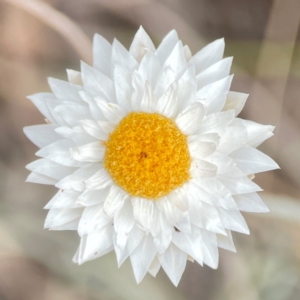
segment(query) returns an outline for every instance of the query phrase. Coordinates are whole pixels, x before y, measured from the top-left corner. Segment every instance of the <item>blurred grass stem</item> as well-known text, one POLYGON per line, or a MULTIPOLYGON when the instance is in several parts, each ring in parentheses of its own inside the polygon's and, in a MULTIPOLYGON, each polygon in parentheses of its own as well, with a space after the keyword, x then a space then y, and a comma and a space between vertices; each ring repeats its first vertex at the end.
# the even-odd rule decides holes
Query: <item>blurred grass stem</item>
POLYGON ((85 33, 70 19, 67 16, 56 10, 46 3, 36 0, 3 0, 29 13, 39 19, 44 23, 56 31, 60 34, 69 42, 79 55, 81 59, 90 64, 91 64, 92 60, 92 45, 91 41, 85 33))

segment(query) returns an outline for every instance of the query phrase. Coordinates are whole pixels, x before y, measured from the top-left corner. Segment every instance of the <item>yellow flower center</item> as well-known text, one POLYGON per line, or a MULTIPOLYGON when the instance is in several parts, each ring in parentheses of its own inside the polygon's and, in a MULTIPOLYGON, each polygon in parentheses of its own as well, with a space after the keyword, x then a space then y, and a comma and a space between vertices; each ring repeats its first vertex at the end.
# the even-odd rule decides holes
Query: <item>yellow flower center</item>
POLYGON ((115 182, 125 191, 132 196, 142 197, 151 200, 155 200, 160 197, 166 195, 174 189, 179 187, 189 179, 190 158, 185 135, 179 130, 173 121, 159 114, 153 113, 135 112, 131 112, 121 120, 115 129, 109 136, 106 146, 106 150, 104 160, 104 166, 115 182))

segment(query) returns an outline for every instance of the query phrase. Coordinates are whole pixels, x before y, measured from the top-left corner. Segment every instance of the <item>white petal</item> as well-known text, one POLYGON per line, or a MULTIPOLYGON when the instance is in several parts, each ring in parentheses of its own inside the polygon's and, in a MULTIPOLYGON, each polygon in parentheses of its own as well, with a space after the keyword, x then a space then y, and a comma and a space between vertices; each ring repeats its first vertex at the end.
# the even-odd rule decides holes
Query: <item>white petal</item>
MULTIPOLYGON (((84 102, 88 105, 90 114, 93 119, 96 120, 104 120, 105 118, 102 112, 96 103, 96 102, 94 99, 94 97, 95 93, 93 92, 89 93, 84 91, 80 91, 82 92, 79 92, 80 96, 84 102)), ((90 91, 91 90, 86 88, 86 90, 90 92, 90 91)))
POLYGON ((145 236, 141 243, 139 245, 133 252, 130 256, 132 266, 135 278, 138 284, 139 283, 140 283, 146 274, 155 256, 156 252, 151 235, 147 235, 149 236, 145 236))
POLYGON ((156 276, 160 268, 160 264, 158 259, 156 258, 158 257, 154 257, 154 258, 148 270, 148 271, 153 277, 157 277, 156 276))
POLYGON ((126 200, 122 208, 118 211, 116 213, 114 217, 114 227, 117 235, 116 239, 116 243, 119 248, 124 249, 125 246, 127 242, 129 233, 132 229, 135 223, 133 215, 133 210, 130 201, 126 200))
POLYGON ((97 173, 85 181, 86 188, 92 190, 102 189, 111 185, 112 185, 113 182, 111 178, 105 169, 100 169, 97 173))
POLYGON ((122 107, 121 107, 117 104, 105 101, 105 100, 96 97, 95 100, 97 104, 100 108, 103 114, 107 119, 110 122, 116 124, 126 115, 126 113, 122 107))
POLYGON ((90 119, 91 115, 90 114, 89 109, 86 105, 74 104, 62 104, 64 105, 59 105, 54 108, 54 112, 58 114, 63 119, 65 123, 72 127, 78 125, 79 121, 79 120, 86 119, 90 119))
POLYGON ((77 203, 76 205, 76 201, 78 197, 80 194, 81 193, 73 190, 59 190, 56 194, 47 204, 44 208, 45 209, 50 209, 54 208, 58 209, 67 208, 75 208, 79 207, 77 203))
POLYGON ((174 206, 168 196, 167 197, 163 197, 157 200, 155 204, 156 204, 157 208, 161 211, 167 220, 170 225, 175 226, 175 224, 179 221, 182 216, 182 212, 174 206))
POLYGON ((221 218, 225 228, 242 233, 246 234, 250 234, 249 229, 243 217, 238 210, 228 210, 218 207, 217 209, 221 218))
POLYGON ((151 52, 147 52, 143 58, 139 66, 138 71, 138 72, 141 76, 141 77, 144 81, 148 80, 151 84, 153 86, 155 85, 158 74, 161 67, 160 63, 157 57, 151 52))
POLYGON ((158 99, 162 96, 169 87, 175 80, 175 73, 169 66, 164 69, 163 70, 157 78, 156 85, 154 91, 154 93, 158 99))
POLYGON ((93 232, 97 229, 100 229, 112 223, 112 219, 107 216, 103 211, 103 203, 87 207, 84 210, 81 217, 78 228, 78 234, 81 236, 92 233, 93 232))
POLYGON ((57 180, 34 172, 31 172, 27 178, 26 177, 26 182, 30 182, 34 183, 50 185, 55 185, 57 182, 57 180))
POLYGON ((105 75, 110 78, 111 76, 111 64, 110 66, 111 58, 111 50, 112 48, 110 43, 104 38, 100 35, 96 34, 94 35, 93 44, 93 67, 98 70, 105 75))
POLYGON ((74 147, 74 142, 71 140, 64 139, 53 143, 43 148, 36 153, 37 156, 43 157, 48 159, 52 161, 65 166, 76 167, 84 166, 84 164, 80 164, 73 159, 70 154, 70 148, 74 147))
POLYGON ((78 197, 77 202, 79 204, 86 207, 98 204, 104 203, 105 200, 109 192, 110 188, 108 186, 107 188, 100 190, 86 190, 78 197))
POLYGON ((102 142, 98 141, 96 142, 90 143, 82 146, 76 147, 71 148, 70 151, 71 157, 75 160, 81 162, 97 162, 102 161, 104 156, 105 150, 104 144, 102 142))
MULTIPOLYGON (((107 140, 108 136, 106 132, 99 126, 98 122, 97 122, 93 120, 82 120, 80 122, 85 131, 91 136, 97 139, 97 140, 101 140, 103 141, 107 140)), ((108 126, 112 125, 110 123, 103 121, 101 122, 106 123, 109 123, 107 124, 108 126)))
POLYGON ((126 246, 123 249, 117 246, 116 244, 115 250, 119 267, 122 265, 125 260, 139 245, 145 235, 143 231, 137 228, 135 225, 128 235, 126 246))
POLYGON ((40 125, 26 126, 23 130, 28 139, 30 139, 34 144, 40 148, 42 148, 57 141, 58 140, 62 138, 54 131, 57 126, 58 125, 52 124, 44 124, 40 125))
POLYGON ((135 70, 133 73, 132 78, 132 83, 133 91, 131 99, 131 106, 133 111, 140 111, 141 101, 143 97, 144 91, 145 80, 143 79, 142 75, 135 70))
POLYGON ((236 195, 233 197, 240 211, 253 212, 262 213, 269 212, 268 208, 263 202, 257 193, 246 193, 248 194, 236 195))
POLYGON ((155 48, 152 41, 141 25, 135 36, 132 43, 131 44, 129 51, 135 59, 139 62, 141 61, 147 51, 150 51, 154 52, 155 48))
POLYGON ((117 186, 116 185, 112 185, 110 189, 109 193, 104 203, 103 211, 110 217, 113 217, 117 211, 118 212, 121 209, 123 205, 125 200, 128 196, 124 191, 117 186))
POLYGON ((79 93, 82 89, 82 87, 80 86, 75 85, 71 84, 68 82, 53 78, 48 78, 48 83, 52 91, 58 100, 67 101, 73 102, 81 104, 82 102, 81 97, 80 99, 79 93))
POLYGON ((146 82, 144 89, 144 94, 141 103, 141 110, 145 112, 149 112, 150 113, 155 111, 157 106, 157 101, 155 95, 153 94, 152 87, 151 87, 149 82, 146 82))
POLYGON ((171 242, 172 238, 172 234, 174 230, 173 226, 168 223, 166 219, 162 213, 159 213, 157 220, 157 224, 153 224, 156 226, 158 230, 154 236, 153 235, 155 247, 158 253, 163 253, 169 246, 171 242))
POLYGON ((81 69, 82 79, 84 86, 95 91, 98 96, 102 97, 106 100, 111 102, 115 102, 115 96, 113 87, 113 83, 111 79, 99 71, 89 66, 83 62, 81 62, 81 69))
POLYGON ((44 228, 48 228, 53 227, 60 226, 67 223, 79 218, 81 216, 83 209, 81 208, 70 208, 56 209, 54 208, 49 210, 48 214, 45 221, 44 228))
POLYGON ((232 252, 236 252, 236 248, 235 248, 231 233, 231 231, 230 230, 226 230, 227 236, 221 235, 217 235, 217 243, 218 247, 232 252))
POLYGON ((235 126, 231 125, 233 126, 228 126, 222 133, 219 145, 218 146, 218 152, 220 152, 225 155, 227 155, 239 148, 247 142, 247 137, 248 139, 246 127, 242 126, 235 126))
POLYGON ((170 54, 177 43, 178 41, 178 36, 176 31, 174 30, 173 30, 169 32, 163 39, 156 51, 156 54, 159 59, 161 63, 164 63, 167 58, 170 54))
POLYGON ((134 217, 138 224, 139 224, 146 230, 150 230, 153 221, 154 209, 154 205, 153 201, 151 201, 141 198, 135 197, 131 200, 132 202, 134 217))
POLYGON ((224 78, 228 76, 230 71, 230 69, 232 62, 233 57, 230 57, 223 59, 200 73, 197 76, 197 85, 198 89, 200 89, 207 85, 224 78))
POLYGON ((178 96, 178 111, 180 111, 184 109, 192 103, 195 102, 196 98, 197 84, 195 74, 195 70, 194 66, 190 66, 184 73, 178 81, 177 98, 178 96))
POLYGON ((157 256, 162 267, 174 285, 177 286, 180 280, 186 265, 187 255, 173 244, 171 244, 169 248, 162 254, 157 256))
POLYGON ((201 230, 202 234, 203 248, 203 262, 210 267, 214 269, 218 268, 219 255, 218 251, 217 244, 216 234, 209 232, 205 230, 201 230))
POLYGON ((205 117, 199 127, 198 133, 204 134, 211 133, 218 133, 224 130, 229 123, 234 119, 235 115, 235 114, 234 110, 229 110, 225 112, 219 112, 205 117))
POLYGON ((73 220, 62 225, 54 226, 50 227, 49 230, 53 231, 53 230, 57 231, 66 230, 77 230, 80 218, 79 216, 77 219, 73 220))
POLYGON ((187 46, 189 45, 185 45, 183 48, 186 61, 188 62, 192 57, 192 53, 189 47, 187 46))
POLYGON ((202 240, 201 231, 200 229, 195 227, 192 233, 193 234, 187 234, 180 232, 174 232, 172 242, 180 249, 192 257, 201 265, 203 265, 203 254, 202 249, 203 245, 202 240))
POLYGON ((173 118, 176 115, 178 107, 177 90, 177 84, 175 81, 165 92, 159 99, 157 104, 157 108, 158 112, 165 116, 169 118, 173 118))
POLYGON ((190 172, 192 177, 195 178, 207 178, 212 177, 216 175, 217 169, 216 165, 213 164, 207 161, 199 159, 193 159, 191 163, 190 172))
POLYGON ((181 75, 183 71, 187 69, 187 64, 184 53, 183 46, 181 41, 178 41, 171 53, 163 64, 162 69, 164 69, 169 66, 175 74, 176 79, 177 78, 181 75))
POLYGON ((204 116, 205 112, 205 110, 202 104, 198 102, 195 102, 190 105, 181 113, 179 115, 176 119, 176 123, 179 128, 184 134, 189 135, 195 133, 198 129, 201 122, 204 116))
POLYGON ((91 233, 81 239, 79 255, 77 263, 81 264, 85 262, 102 256, 110 252, 113 248, 113 243, 112 239, 113 227, 109 225, 99 230, 91 233))
POLYGON ((50 123, 54 124, 65 125, 64 121, 61 117, 56 115, 53 111, 54 108, 62 102, 58 101, 54 95, 50 93, 39 93, 27 97, 38 109, 46 118, 50 123))
POLYGON ((59 134, 61 136, 67 139, 71 139, 76 145, 84 145, 95 141, 96 140, 87 134, 86 133, 81 126, 76 126, 72 128, 66 127, 68 126, 62 126, 64 127, 59 127, 55 129, 55 132, 59 134))
POLYGON ((202 99, 205 104, 207 108, 207 114, 212 114, 210 113, 218 112, 222 110, 225 104, 227 95, 229 91, 230 87, 233 77, 233 75, 231 75, 227 77, 205 86, 205 87, 201 88, 196 94, 198 99, 202 99))
POLYGON ((77 71, 69 69, 67 69, 67 74, 69 83, 76 85, 83 85, 81 77, 81 73, 77 71))
POLYGON ((222 59, 224 51, 225 45, 224 40, 223 38, 214 41, 203 48, 193 56, 189 62, 190 65, 195 65, 196 67, 197 74, 202 71, 214 64, 222 59))
POLYGON ((184 187, 184 186, 181 187, 176 189, 171 192, 167 195, 167 197, 172 204, 173 205, 183 212, 188 210, 187 192, 186 191, 184 187))
POLYGON ((277 169, 279 168, 278 164, 272 159, 271 158, 260 151, 254 148, 246 146, 243 147, 230 154, 230 157, 234 159, 237 164, 238 168, 242 170, 246 175, 277 169))
POLYGON ((85 168, 81 168, 77 169, 74 173, 64 178, 57 183, 56 186, 57 187, 61 189, 73 189, 77 191, 83 191, 85 190, 85 186, 84 181, 96 173, 101 167, 101 166, 97 164, 93 164, 90 166, 85 168))
POLYGON ((63 166, 51 161, 47 159, 39 159, 27 165, 26 168, 31 171, 54 179, 59 180, 69 175, 75 171, 76 170, 75 168, 63 166))
POLYGON ((243 109, 249 94, 246 94, 237 92, 229 91, 227 95, 226 101, 224 107, 223 106, 223 111, 225 111, 231 109, 235 110, 235 115, 237 116, 242 110, 243 109))
POLYGON ((208 142, 196 141, 192 143, 188 143, 188 146, 191 157, 196 158, 202 159, 212 154, 216 149, 216 144, 214 143, 208 142))

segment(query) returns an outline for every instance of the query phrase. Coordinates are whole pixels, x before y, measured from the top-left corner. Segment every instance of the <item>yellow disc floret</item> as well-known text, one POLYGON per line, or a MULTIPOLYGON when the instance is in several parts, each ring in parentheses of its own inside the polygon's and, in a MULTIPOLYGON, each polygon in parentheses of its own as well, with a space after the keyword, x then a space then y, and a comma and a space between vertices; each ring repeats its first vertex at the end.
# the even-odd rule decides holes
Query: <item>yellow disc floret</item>
POLYGON ((185 135, 179 130, 173 121, 159 114, 153 113, 135 112, 131 112, 121 120, 115 129, 109 136, 106 146, 106 150, 104 160, 104 166, 115 182, 124 190, 132 196, 142 197, 150 200, 154 200, 169 193, 174 189, 179 187, 189 179, 190 158, 185 135))

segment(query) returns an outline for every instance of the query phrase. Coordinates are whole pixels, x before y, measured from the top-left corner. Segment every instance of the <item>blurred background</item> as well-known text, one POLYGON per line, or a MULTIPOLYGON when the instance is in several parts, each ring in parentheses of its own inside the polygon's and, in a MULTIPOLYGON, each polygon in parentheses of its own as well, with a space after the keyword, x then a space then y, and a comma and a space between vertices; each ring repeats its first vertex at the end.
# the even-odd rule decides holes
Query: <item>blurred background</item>
POLYGON ((198 300, 300 300, 300 34, 299 30, 300 8, 299 0, 124 0, 0 0, 0 182, 0 300, 65 300, 163 299, 198 300), (23 126, 44 123, 43 117, 25 96, 38 92, 49 91, 46 77, 54 77, 66 80, 65 68, 79 69, 80 59, 91 62, 90 44, 94 33, 99 33, 111 42, 115 37, 128 47, 139 25, 143 26, 157 45, 164 35, 175 27, 181 39, 196 53, 201 47, 217 38, 224 37, 226 42, 225 56, 234 56, 232 71, 235 75, 232 90, 251 94, 241 116, 263 124, 276 125, 275 136, 259 147, 279 163, 281 170, 257 175, 255 181, 265 189, 261 195, 272 211, 268 214, 245 214, 252 235, 233 234, 238 254, 220 250, 220 265, 217 271, 190 262, 177 289, 173 286, 161 270, 155 280, 148 274, 141 284, 136 285, 128 260, 118 271, 114 253, 78 267, 71 262, 79 241, 75 232, 52 232, 43 230, 43 223, 47 212, 42 209, 55 192, 55 188, 24 183, 28 173, 23 166, 35 159, 36 147, 27 140, 22 131, 23 126))

